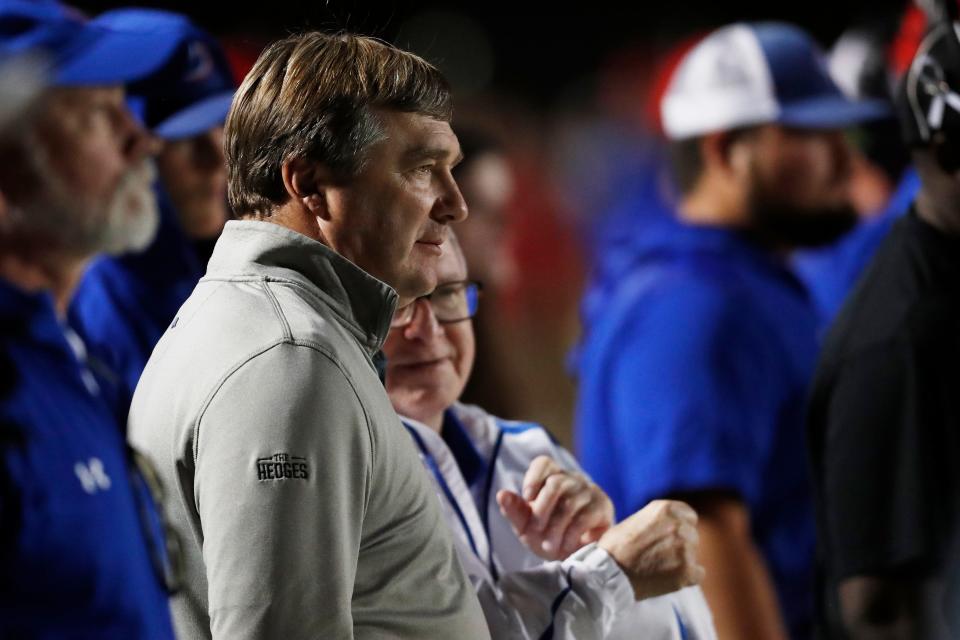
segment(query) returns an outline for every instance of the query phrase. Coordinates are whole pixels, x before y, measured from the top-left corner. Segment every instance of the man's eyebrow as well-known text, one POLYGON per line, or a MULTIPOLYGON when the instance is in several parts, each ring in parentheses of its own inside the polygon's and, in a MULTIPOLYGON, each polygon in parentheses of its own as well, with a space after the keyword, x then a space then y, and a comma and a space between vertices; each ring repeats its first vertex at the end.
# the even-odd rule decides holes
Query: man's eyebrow
MULTIPOLYGON (((404 152, 404 159, 409 162, 413 163, 425 160, 433 160, 440 161, 447 160, 450 156, 449 150, 441 147, 429 146, 413 147, 404 152)), ((462 152, 459 152, 452 162, 452 166, 455 166, 461 162, 464 156, 462 152)))

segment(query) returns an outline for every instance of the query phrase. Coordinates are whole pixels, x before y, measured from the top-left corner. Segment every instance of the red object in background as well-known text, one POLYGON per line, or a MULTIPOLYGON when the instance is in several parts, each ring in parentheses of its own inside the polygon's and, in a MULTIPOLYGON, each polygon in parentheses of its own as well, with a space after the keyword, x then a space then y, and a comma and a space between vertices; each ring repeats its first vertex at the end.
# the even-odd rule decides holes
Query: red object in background
POLYGON ((540 165, 529 158, 514 158, 515 194, 508 208, 510 220, 507 235, 516 261, 518 277, 502 297, 503 311, 515 319, 522 314, 533 313, 545 318, 576 305, 585 272, 584 256, 571 228, 563 222, 571 217, 565 216, 556 190, 552 188, 540 165))
POLYGON ((888 62, 890 67, 898 77, 906 72, 916 53, 927 29, 927 18, 925 13, 912 2, 905 11, 900 23, 899 29, 888 50, 888 62))
POLYGON ((237 85, 241 83, 246 76, 269 41, 259 36, 239 35, 232 35, 219 38, 237 85))
POLYGON ((618 51, 605 60, 597 73, 597 102, 602 108, 603 113, 620 121, 626 122, 645 131, 652 131, 647 106, 660 56, 658 46, 652 43, 640 42, 618 51))
POLYGON ((890 67, 898 77, 906 72, 920 44, 926 29, 926 15, 917 7, 911 4, 906 11, 901 21, 897 34, 891 43, 888 53, 888 61, 890 67))

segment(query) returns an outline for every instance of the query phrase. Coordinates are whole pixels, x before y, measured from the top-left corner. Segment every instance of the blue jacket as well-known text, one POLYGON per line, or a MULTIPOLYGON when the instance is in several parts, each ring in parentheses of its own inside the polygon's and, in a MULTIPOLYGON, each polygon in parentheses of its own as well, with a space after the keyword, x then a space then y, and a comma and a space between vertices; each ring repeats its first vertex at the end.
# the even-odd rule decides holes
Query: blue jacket
POLYGON ((0 518, 3 539, 0 548, 0 637, 67 638, 167 639, 173 636, 165 588, 159 570, 163 565, 165 548, 157 515, 141 476, 132 470, 122 434, 107 404, 98 397, 96 380, 74 355, 47 294, 28 294, 0 280, 0 316, 4 382, 0 406, 0 518))
POLYGON ((766 560, 788 625, 794 638, 806 636, 812 616, 812 574, 815 531, 804 449, 803 407, 816 356, 817 318, 801 284, 781 262, 731 230, 684 226, 670 219, 651 222, 630 238, 630 256, 622 249, 589 289, 584 304, 585 337, 576 360, 581 383, 577 411, 579 456, 587 472, 610 494, 618 513, 632 513, 652 499, 690 492, 721 490, 736 494, 748 508, 755 542, 766 560))

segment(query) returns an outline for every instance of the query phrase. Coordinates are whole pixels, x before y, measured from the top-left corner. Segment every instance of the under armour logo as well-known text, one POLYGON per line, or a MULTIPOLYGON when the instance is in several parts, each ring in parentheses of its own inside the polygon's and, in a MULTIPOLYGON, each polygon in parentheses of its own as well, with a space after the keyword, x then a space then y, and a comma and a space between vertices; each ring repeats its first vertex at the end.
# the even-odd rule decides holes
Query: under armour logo
POLYGON ((94 457, 89 459, 88 463, 78 462, 74 465, 74 470, 85 492, 89 494, 93 494, 100 490, 108 490, 111 486, 111 481, 109 477, 106 473, 102 461, 98 458, 94 457))
POLYGON ((189 69, 184 79, 188 82, 196 82, 203 81, 214 72, 214 61, 211 53, 205 44, 199 41, 194 41, 188 44, 187 52, 189 63, 189 69))

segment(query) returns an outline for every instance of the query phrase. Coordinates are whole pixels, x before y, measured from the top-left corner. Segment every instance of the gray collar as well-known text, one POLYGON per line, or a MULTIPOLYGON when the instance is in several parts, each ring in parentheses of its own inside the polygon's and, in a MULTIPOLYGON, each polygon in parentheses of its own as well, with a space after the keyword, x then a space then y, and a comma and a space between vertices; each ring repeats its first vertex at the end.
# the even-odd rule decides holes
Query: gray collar
POLYGON ((379 350, 386 336, 397 302, 397 294, 392 288, 364 271, 323 244, 297 232, 272 222, 243 220, 227 222, 210 259, 205 280, 244 275, 279 281, 290 281, 302 284, 315 291, 372 354, 379 350))

